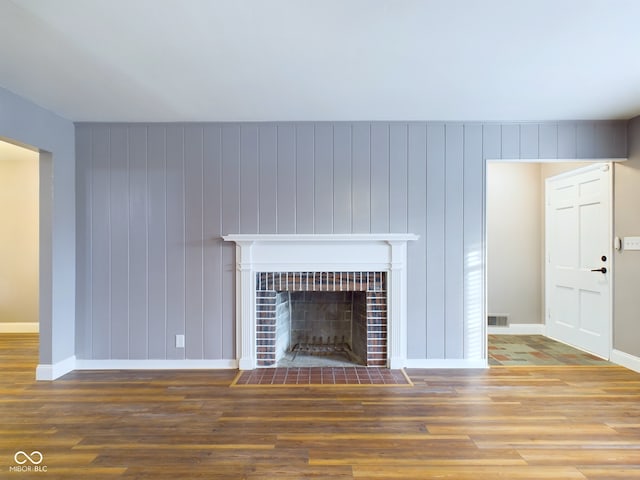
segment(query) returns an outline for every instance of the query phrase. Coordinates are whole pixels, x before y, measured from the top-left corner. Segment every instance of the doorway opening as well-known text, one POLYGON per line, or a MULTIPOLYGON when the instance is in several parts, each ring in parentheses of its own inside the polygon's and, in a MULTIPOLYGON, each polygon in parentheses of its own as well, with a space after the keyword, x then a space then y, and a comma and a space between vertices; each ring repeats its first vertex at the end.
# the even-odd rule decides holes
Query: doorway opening
MULTIPOLYGON (((528 354, 549 337, 553 337, 548 330, 548 296, 546 283, 547 271, 545 219, 545 184, 548 178, 564 175, 568 172, 594 165, 597 161, 536 162, 508 161, 488 161, 486 181, 487 294, 488 350, 489 364, 501 364, 497 359, 513 360, 512 364, 537 364, 535 359, 539 357, 539 364, 548 364, 549 357, 548 352, 540 351, 533 355, 528 354), (514 337, 512 345, 521 344, 511 353, 503 335, 536 335, 530 339, 514 337), (524 355, 514 355, 521 350, 524 355)), ((591 350, 567 337, 559 339, 564 343, 586 350, 591 350)), ((606 328, 611 331, 611 317, 609 308, 606 328)), ((610 229, 605 233, 610 236, 610 229)))
POLYGON ((0 140, 0 210, 2 214, 0 225, 0 334, 21 336, 33 348, 39 348, 40 294, 40 156, 38 151, 0 140))

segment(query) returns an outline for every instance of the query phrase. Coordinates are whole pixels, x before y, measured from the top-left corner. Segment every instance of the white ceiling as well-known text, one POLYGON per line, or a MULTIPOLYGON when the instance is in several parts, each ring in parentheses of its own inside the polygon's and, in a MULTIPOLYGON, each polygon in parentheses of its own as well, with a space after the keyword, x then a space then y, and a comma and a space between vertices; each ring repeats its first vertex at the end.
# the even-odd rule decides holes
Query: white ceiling
POLYGON ((542 120, 625 119, 640 114, 640 0, 0 0, 0 86, 75 121, 435 120, 538 121, 542 120))

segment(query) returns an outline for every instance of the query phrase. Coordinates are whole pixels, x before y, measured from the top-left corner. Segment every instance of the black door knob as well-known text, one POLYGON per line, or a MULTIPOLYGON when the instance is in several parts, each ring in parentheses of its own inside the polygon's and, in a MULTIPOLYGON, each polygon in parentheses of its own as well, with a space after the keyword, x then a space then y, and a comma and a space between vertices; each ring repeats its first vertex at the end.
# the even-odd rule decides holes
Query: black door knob
POLYGON ((590 271, 595 272, 600 272, 604 274, 607 273, 607 269, 606 267, 603 267, 598 269, 593 269, 590 271))

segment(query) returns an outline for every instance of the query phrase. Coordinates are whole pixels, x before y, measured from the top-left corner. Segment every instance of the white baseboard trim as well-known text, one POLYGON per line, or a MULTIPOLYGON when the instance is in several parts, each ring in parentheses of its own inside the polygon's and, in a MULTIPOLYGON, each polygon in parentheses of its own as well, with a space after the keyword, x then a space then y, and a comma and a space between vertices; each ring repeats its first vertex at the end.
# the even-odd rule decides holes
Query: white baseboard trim
POLYGON ((545 335, 546 331, 546 325, 542 324, 511 324, 505 327, 488 326, 487 329, 488 334, 497 335, 503 334, 508 335, 545 335))
POLYGON ((74 370, 76 363, 75 355, 61 361, 54 364, 39 364, 36 369, 36 381, 52 381, 74 370))
POLYGON ((39 333, 39 322, 9 322, 7 323, 0 323, 0 333, 39 333))
POLYGON ((617 364, 625 367, 640 373, 640 357, 637 357, 618 350, 613 349, 611 353, 610 361, 617 364))
POLYGON ((469 359, 406 359, 405 368, 436 369, 475 369, 488 368, 488 364, 486 359, 477 359, 473 360, 469 359))
POLYGON ((104 360, 76 359, 75 370, 180 370, 203 369, 238 369, 238 362, 234 359, 210 360, 164 360, 160 359, 154 360, 126 360, 110 359, 104 360))

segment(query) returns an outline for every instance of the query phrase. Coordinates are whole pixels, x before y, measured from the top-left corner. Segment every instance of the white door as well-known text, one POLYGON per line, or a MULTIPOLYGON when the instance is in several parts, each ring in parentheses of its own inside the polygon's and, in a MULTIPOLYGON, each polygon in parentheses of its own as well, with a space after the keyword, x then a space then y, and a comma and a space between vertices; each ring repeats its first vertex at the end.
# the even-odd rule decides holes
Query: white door
POLYGON ((548 336, 608 359, 610 354, 611 310, 610 306, 611 272, 611 169, 610 164, 596 164, 546 179, 546 312, 547 332, 548 336))

